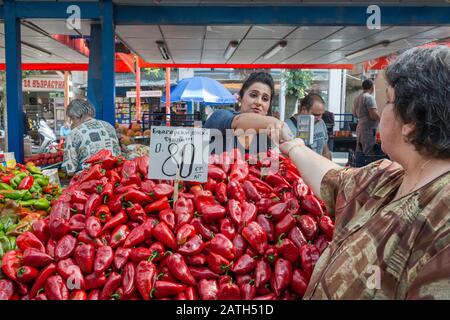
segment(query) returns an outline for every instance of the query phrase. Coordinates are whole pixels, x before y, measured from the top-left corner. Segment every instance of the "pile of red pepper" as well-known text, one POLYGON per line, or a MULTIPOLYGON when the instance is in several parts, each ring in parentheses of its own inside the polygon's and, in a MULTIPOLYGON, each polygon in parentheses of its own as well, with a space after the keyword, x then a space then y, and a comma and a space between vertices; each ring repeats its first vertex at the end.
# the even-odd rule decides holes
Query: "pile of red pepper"
POLYGON ((0 299, 78 299, 82 300, 111 299, 222 299, 300 299, 305 292, 315 264, 333 236, 334 225, 323 204, 304 183, 297 170, 289 159, 270 152, 263 157, 241 156, 237 150, 210 156, 208 182, 204 184, 185 182, 180 184, 177 201, 173 201, 174 189, 172 182, 147 180, 149 157, 141 157, 131 160, 111 156, 108 151, 102 151, 88 160, 92 167, 74 178, 52 209, 49 217, 34 223, 32 232, 26 232, 17 238, 18 249, 7 253, 2 259, 2 270, 7 279, 0 279, 0 299), (281 161, 277 173, 268 169, 278 156, 281 161))

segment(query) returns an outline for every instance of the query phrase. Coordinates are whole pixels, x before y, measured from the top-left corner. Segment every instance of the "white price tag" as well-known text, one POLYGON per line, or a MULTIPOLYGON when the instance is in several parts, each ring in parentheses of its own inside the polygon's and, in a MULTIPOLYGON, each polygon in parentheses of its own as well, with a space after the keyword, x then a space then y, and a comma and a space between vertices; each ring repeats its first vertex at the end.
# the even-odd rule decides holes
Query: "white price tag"
POLYGON ((207 182, 208 172, 208 167, 209 145, 210 134, 209 129, 180 127, 152 126, 150 149, 149 179, 177 180, 203 182, 207 182))

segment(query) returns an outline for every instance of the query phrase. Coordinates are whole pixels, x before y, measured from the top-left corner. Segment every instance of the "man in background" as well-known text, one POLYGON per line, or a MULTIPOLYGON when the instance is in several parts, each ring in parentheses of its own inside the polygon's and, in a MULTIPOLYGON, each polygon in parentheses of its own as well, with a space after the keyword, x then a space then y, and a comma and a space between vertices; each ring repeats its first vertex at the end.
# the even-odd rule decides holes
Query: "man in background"
POLYGON ((372 80, 368 79, 363 81, 362 86, 363 92, 355 98, 353 106, 352 114, 359 119, 356 130, 357 139, 356 150, 368 155, 372 153, 376 142, 376 133, 380 117, 378 113, 375 99, 373 95, 374 91, 374 85, 372 80))

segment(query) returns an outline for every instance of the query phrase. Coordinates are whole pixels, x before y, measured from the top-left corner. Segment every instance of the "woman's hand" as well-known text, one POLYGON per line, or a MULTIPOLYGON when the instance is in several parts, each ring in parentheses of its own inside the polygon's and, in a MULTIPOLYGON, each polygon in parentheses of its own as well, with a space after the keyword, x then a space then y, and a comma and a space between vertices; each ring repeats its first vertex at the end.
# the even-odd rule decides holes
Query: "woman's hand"
POLYGON ((303 139, 297 138, 295 139, 293 139, 282 144, 281 143, 280 149, 283 153, 289 156, 290 151, 295 148, 298 147, 304 147, 305 145, 303 139))
POLYGON ((288 126, 283 122, 277 119, 273 122, 274 123, 269 124, 266 129, 267 134, 273 141, 278 142, 284 142, 292 140, 294 138, 288 126))

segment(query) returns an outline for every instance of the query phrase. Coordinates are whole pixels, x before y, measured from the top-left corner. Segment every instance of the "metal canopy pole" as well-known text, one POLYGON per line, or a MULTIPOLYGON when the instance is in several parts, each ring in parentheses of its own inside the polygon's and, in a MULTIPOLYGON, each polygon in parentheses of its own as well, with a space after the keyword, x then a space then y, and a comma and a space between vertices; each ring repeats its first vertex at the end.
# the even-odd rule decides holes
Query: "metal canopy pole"
POLYGON ((102 67, 101 76, 102 74, 102 90, 101 90, 103 97, 103 119, 114 126, 115 120, 115 33, 112 0, 102 0, 100 4, 101 16, 101 35, 102 57, 101 61, 102 67))
POLYGON ((96 118, 103 120, 103 107, 102 84, 102 66, 103 66, 101 62, 102 58, 101 41, 101 24, 91 24, 90 33, 90 50, 89 54, 88 77, 87 95, 88 99, 92 104, 96 111, 96 118))
POLYGON ((15 154, 16 161, 23 163, 24 159, 24 143, 23 139, 24 129, 24 120, 22 88, 21 59, 21 43, 20 20, 16 15, 16 3, 12 0, 6 0, 4 3, 4 15, 6 67, 6 79, 7 117, 8 125, 8 151, 15 154))

